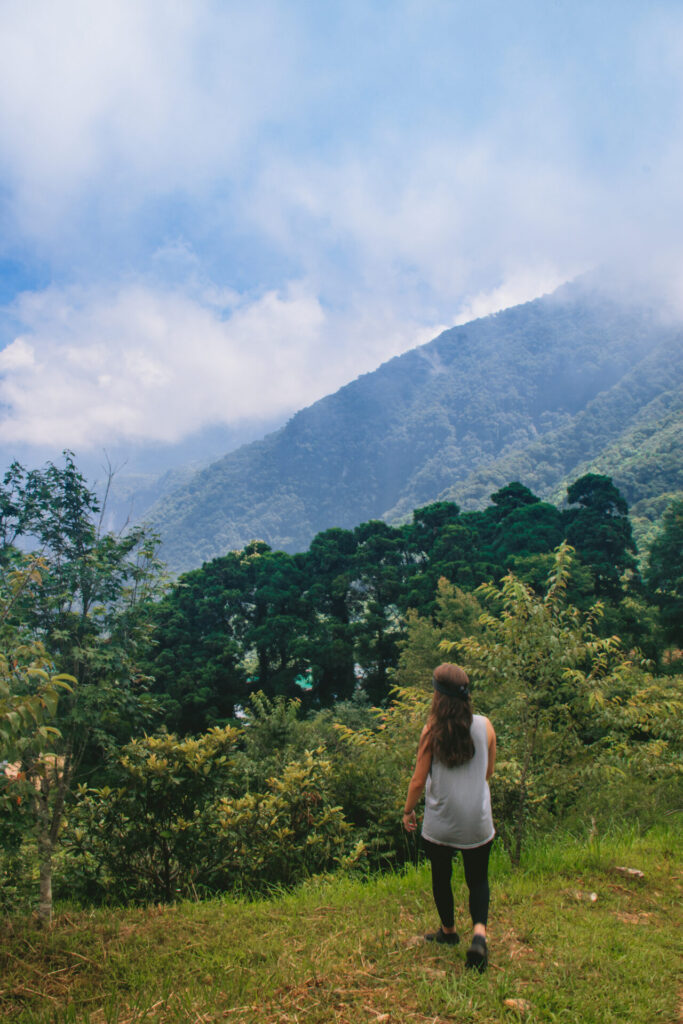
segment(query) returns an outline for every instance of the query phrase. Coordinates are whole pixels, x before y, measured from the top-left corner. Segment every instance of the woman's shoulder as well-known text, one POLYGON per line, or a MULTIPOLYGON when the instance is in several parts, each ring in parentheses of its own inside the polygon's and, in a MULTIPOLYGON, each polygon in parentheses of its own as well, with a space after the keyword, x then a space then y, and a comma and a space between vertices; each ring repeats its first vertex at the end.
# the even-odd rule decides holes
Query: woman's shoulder
POLYGON ((487 716, 481 715, 473 715, 473 721, 478 719, 485 728, 489 741, 495 737, 495 731, 493 726, 490 720, 487 716))

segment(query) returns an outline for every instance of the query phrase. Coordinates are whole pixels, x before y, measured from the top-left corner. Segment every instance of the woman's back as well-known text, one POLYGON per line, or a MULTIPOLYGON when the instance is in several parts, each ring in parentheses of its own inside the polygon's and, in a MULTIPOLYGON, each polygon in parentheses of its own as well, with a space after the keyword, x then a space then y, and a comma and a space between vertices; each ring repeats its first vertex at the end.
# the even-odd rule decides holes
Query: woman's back
POLYGON ((423 837, 431 842, 463 849, 479 846, 490 841, 495 833, 492 819, 489 787, 486 778, 488 763, 488 746, 487 721, 484 716, 474 714, 470 730, 475 750, 474 757, 461 766, 449 767, 436 758, 433 758, 426 786, 425 801, 425 811, 422 832, 423 837))

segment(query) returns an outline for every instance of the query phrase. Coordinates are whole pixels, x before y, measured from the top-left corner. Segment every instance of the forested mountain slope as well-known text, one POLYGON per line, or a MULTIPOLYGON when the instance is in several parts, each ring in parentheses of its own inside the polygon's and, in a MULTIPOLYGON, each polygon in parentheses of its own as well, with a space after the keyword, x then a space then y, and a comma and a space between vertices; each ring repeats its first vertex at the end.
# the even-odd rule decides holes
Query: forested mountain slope
POLYGON ((559 504, 565 499, 567 486, 575 478, 589 472, 610 475, 630 506, 637 539, 644 540, 653 521, 659 518, 670 500, 683 492, 683 365, 681 336, 674 336, 648 354, 614 386, 603 391, 565 425, 542 436, 521 450, 514 450, 489 463, 479 466, 465 478, 446 490, 441 497, 458 501, 463 508, 479 508, 492 491, 512 480, 520 480, 545 498, 559 504))
POLYGON ((653 311, 619 304, 584 285, 569 285, 551 295, 447 331, 433 341, 392 360, 294 416, 281 430, 243 447, 205 469, 155 507, 150 517, 163 539, 162 555, 175 570, 187 569, 256 538, 287 551, 304 550, 314 535, 329 526, 352 527, 373 517, 394 520, 441 496, 454 497, 470 508, 485 503, 494 488, 516 478, 544 497, 556 495, 564 480, 588 466, 614 474, 632 503, 680 488, 680 457, 675 450, 676 429, 680 425, 683 336, 682 327, 662 323, 653 311))

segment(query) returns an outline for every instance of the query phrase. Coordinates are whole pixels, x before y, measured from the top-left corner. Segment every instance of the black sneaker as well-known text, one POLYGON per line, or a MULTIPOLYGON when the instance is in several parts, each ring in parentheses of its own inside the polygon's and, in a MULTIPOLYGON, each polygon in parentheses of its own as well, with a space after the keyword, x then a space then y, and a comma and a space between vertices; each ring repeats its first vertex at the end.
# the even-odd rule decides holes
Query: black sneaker
POLYGON ((480 935, 475 935, 469 948, 466 954, 466 967, 482 972, 486 970, 488 959, 486 939, 480 935))
POLYGON ((458 933, 445 933, 441 927, 436 933, 427 933, 424 937, 426 941, 431 942, 446 943, 444 944, 455 945, 459 943, 460 939, 458 933))

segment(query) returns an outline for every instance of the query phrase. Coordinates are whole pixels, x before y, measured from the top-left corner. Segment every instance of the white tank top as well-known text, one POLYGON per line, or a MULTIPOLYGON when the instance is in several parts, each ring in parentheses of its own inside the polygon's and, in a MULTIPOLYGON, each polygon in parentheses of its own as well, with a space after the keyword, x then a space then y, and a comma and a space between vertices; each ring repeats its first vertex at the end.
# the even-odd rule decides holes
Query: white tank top
POLYGON ((496 834, 492 818, 490 793, 486 775, 488 764, 488 740, 485 716, 474 715, 470 729, 475 749, 474 757, 464 765, 449 767, 433 758, 426 786, 425 811, 422 829, 422 836, 432 843, 460 848, 473 848, 489 842, 496 834))

